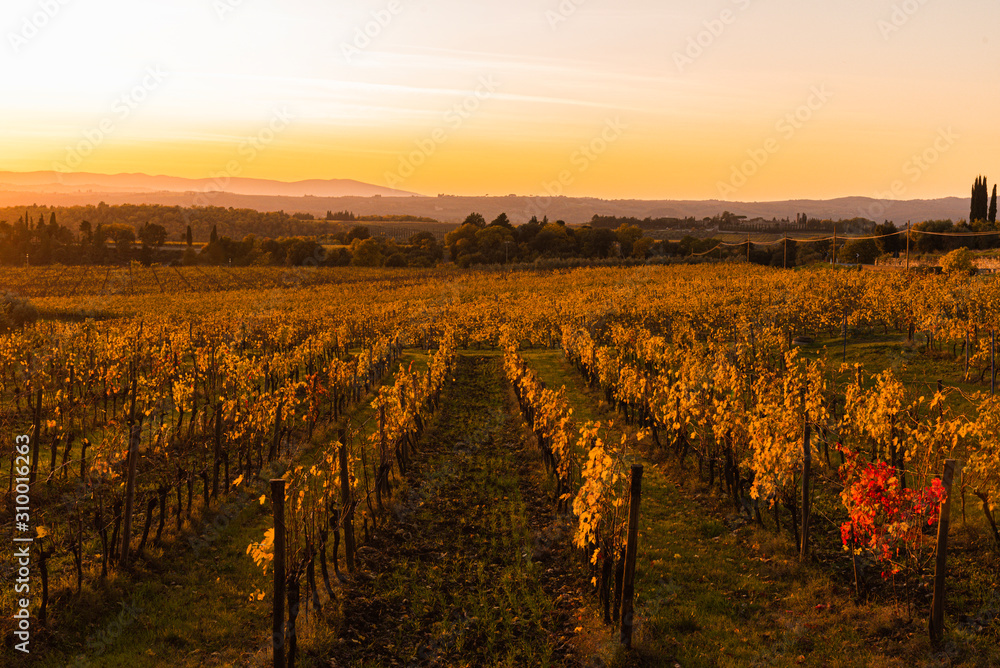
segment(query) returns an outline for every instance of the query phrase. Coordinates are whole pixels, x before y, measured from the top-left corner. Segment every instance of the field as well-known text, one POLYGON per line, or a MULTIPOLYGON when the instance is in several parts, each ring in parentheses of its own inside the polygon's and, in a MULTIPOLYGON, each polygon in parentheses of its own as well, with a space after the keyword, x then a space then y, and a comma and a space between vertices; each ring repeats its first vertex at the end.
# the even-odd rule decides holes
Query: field
POLYGON ((3 269, 0 289, 31 300, 0 323, 0 463, 9 477, 2 504, 5 533, 29 545, 27 593, 14 591, 22 562, 4 561, 4 655, 31 666, 266 666, 276 645, 292 666, 1000 666, 1000 541, 995 510, 1000 493, 1000 401, 991 393, 1000 286, 994 278, 820 269, 789 271, 728 264, 507 272, 399 270, 159 267, 3 269), (943 626, 929 633, 936 572, 944 586, 943 626), (629 494, 635 465, 642 466, 641 497, 629 494), (936 568, 937 544, 947 536, 946 569, 936 568), (281 520, 276 520, 275 480, 283 481, 281 520), (27 636, 31 654, 17 654, 27 636))

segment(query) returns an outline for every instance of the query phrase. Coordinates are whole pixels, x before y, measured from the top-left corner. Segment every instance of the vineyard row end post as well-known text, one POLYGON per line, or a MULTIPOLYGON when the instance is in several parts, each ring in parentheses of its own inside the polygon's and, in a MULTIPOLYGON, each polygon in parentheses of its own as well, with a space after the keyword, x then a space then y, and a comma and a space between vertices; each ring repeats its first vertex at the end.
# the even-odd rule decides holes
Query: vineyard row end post
POLYGON ((270 482, 273 513, 274 542, 273 601, 273 619, 272 634, 273 668, 285 668, 284 643, 284 612, 285 590, 285 527, 284 514, 285 480, 273 478, 270 482))
POLYGON ((933 594, 931 616, 929 623, 930 639, 935 643, 941 642, 943 635, 944 609, 945 599, 945 580, 948 534, 950 522, 951 489, 957 464, 956 460, 950 459, 945 461, 942 483, 945 491, 945 498, 940 508, 937 543, 933 594))
POLYGON ((620 641, 627 648, 631 648, 633 628, 634 606, 633 607, 635 566, 637 553, 639 511, 641 496, 641 485, 643 470, 643 466, 635 463, 631 468, 628 526, 622 592, 621 625, 620 641))
POLYGON ((805 561, 808 554, 808 545, 810 510, 810 494, 809 483, 811 472, 810 428, 807 416, 804 422, 803 445, 802 482, 801 515, 801 533, 800 560, 805 561))
POLYGON ((353 503, 349 477, 347 442, 347 430, 342 428, 338 432, 338 438, 340 443, 339 452, 339 458, 341 489, 341 505, 344 536, 344 543, 345 555, 348 572, 353 573, 355 569, 354 557, 355 547, 355 542, 353 522, 353 503))

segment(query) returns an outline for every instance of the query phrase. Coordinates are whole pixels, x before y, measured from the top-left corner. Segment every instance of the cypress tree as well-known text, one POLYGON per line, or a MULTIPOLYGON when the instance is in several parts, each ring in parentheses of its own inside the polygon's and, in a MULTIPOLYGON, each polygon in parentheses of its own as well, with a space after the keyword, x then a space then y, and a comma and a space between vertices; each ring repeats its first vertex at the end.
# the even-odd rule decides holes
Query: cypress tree
POLYGON ((997 209, 997 185, 995 184, 992 191, 992 194, 989 205, 988 218, 989 223, 994 224, 996 223, 997 209))
POLYGON ((980 175, 976 180, 973 186, 970 210, 970 217, 969 222, 980 221, 985 221, 988 217, 988 205, 989 195, 986 178, 980 175))
POLYGON ((989 194, 986 177, 984 176, 981 181, 979 200, 979 219, 985 221, 988 216, 988 206, 989 194))
POLYGON ((210 243, 214 243, 218 241, 217 226, 213 224, 213 227, 211 231, 210 239, 210 243))
POLYGON ((969 222, 971 223, 976 220, 977 210, 978 194, 980 182, 980 178, 977 177, 972 187, 971 194, 970 211, 969 222))
POLYGON ((186 231, 186 242, 188 246, 193 246, 193 237, 191 227, 192 226, 188 225, 186 231))

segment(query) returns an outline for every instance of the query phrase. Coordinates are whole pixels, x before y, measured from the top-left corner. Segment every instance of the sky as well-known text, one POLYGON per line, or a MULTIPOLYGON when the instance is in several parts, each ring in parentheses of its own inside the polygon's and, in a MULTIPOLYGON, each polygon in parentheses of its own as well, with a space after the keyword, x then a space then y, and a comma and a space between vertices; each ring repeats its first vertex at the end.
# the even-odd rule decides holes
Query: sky
POLYGON ((967 195, 977 174, 1000 175, 1000 135, 994 122, 1000 99, 1000 4, 992 0, 709 0, 351 0, 5 0, 0 15, 0 171, 139 172, 196 178, 242 176, 283 180, 347 178, 429 195, 559 195, 606 198, 763 200, 861 195, 893 200, 967 195))

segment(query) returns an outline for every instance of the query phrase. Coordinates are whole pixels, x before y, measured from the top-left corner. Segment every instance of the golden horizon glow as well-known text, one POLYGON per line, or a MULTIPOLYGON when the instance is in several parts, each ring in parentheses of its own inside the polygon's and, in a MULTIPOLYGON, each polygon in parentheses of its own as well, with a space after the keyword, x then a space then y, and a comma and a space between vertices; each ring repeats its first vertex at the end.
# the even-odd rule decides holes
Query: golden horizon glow
POLYGON ((1000 179, 1000 137, 990 113, 1000 99, 991 68, 1000 52, 989 26, 1000 24, 1000 7, 972 0, 845 1, 827 6, 788 1, 716 0, 706 3, 591 0, 558 0, 470 3, 453 0, 279 3, 271 0, 177 0, 169 4, 98 0, 84 6, 70 0, 14 0, 0 10, 2 105, 0 171, 140 172, 194 178, 213 177, 235 163, 241 176, 291 181, 316 178, 345 178, 431 195, 561 194, 609 198, 762 200, 860 195, 911 199, 966 195, 974 177, 981 172, 1000 179))

